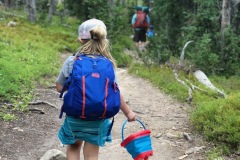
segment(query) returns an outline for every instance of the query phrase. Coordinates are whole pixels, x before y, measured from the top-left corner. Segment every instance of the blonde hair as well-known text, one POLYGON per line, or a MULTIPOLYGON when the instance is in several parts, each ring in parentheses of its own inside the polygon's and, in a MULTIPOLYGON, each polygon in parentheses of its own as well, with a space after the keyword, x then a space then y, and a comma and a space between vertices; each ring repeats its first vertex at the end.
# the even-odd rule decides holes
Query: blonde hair
POLYGON ((105 56, 107 58, 112 62, 115 68, 116 68, 116 63, 110 52, 110 43, 108 39, 106 38, 107 34, 106 30, 101 26, 99 24, 98 26, 91 30, 90 33, 91 33, 92 39, 87 40, 83 40, 83 44, 79 49, 79 53, 89 54, 93 55, 92 54, 105 56))

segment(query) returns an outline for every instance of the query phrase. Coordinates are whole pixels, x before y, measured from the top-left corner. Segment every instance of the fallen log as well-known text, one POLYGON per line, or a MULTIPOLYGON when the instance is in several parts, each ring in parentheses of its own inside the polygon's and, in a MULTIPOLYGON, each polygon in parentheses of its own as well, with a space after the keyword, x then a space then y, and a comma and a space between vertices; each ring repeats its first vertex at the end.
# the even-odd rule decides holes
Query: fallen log
POLYGON ((205 74, 205 73, 200 70, 196 70, 193 74, 194 74, 195 78, 201 83, 212 90, 213 90, 219 93, 221 96, 225 98, 226 97, 225 93, 221 91, 213 85, 206 75, 205 74))

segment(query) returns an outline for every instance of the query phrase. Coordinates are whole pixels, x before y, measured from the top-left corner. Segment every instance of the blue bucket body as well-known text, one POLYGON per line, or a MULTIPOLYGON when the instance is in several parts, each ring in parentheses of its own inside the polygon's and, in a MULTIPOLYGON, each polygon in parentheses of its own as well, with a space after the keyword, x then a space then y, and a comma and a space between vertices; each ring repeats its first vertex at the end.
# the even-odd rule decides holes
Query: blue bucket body
POLYGON ((132 141, 125 146, 125 147, 130 154, 131 154, 132 158, 134 158, 138 156, 140 154, 145 152, 152 151, 151 142, 150 136, 144 136, 139 138, 138 138, 132 141))

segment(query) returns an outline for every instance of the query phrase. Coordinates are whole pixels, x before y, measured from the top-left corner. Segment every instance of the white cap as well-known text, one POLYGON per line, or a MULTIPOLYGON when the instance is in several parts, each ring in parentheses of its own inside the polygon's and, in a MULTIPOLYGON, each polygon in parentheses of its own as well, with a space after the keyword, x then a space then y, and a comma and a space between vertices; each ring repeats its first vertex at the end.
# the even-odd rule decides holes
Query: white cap
MULTIPOLYGON (((101 20, 95 19, 91 19, 89 20, 88 20, 84 22, 79 26, 78 31, 78 35, 80 36, 77 36, 81 39, 91 39, 91 36, 90 31, 94 29, 95 27, 100 26, 102 26, 106 31, 106 27, 105 25, 101 20)), ((93 37, 93 39, 96 39, 96 37, 93 37)))

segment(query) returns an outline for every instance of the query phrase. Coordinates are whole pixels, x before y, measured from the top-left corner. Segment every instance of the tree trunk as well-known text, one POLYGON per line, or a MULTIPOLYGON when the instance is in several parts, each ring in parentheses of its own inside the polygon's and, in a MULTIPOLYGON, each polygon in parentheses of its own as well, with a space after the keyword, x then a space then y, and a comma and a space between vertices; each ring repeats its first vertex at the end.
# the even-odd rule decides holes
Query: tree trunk
POLYGON ((28 0, 25 0, 24 11, 27 12, 28 12, 28 2, 29 4, 28 0))
POLYGON ((34 0, 28 0, 28 4, 27 2, 28 7, 27 5, 29 15, 28 16, 28 20, 31 22, 36 22, 36 1, 34 0))
POLYGON ((226 27, 230 26, 231 16, 231 0, 223 0, 222 9, 222 15, 221 28, 221 32, 223 33, 225 28, 228 28, 226 27))
POLYGON ((231 0, 223 0, 222 5, 222 12, 221 27, 221 43, 222 41, 221 48, 222 54, 224 59, 227 58, 227 53, 223 53, 223 50, 225 46, 225 34, 224 32, 226 28, 230 26, 231 18, 231 0))
POLYGON ((10 8, 10 3, 11 5, 10 0, 4 0, 4 3, 5 7, 10 8))
POLYGON ((50 2, 49 7, 48 19, 48 23, 51 23, 52 21, 52 17, 55 7, 55 0, 50 0, 49 4, 50 2))

